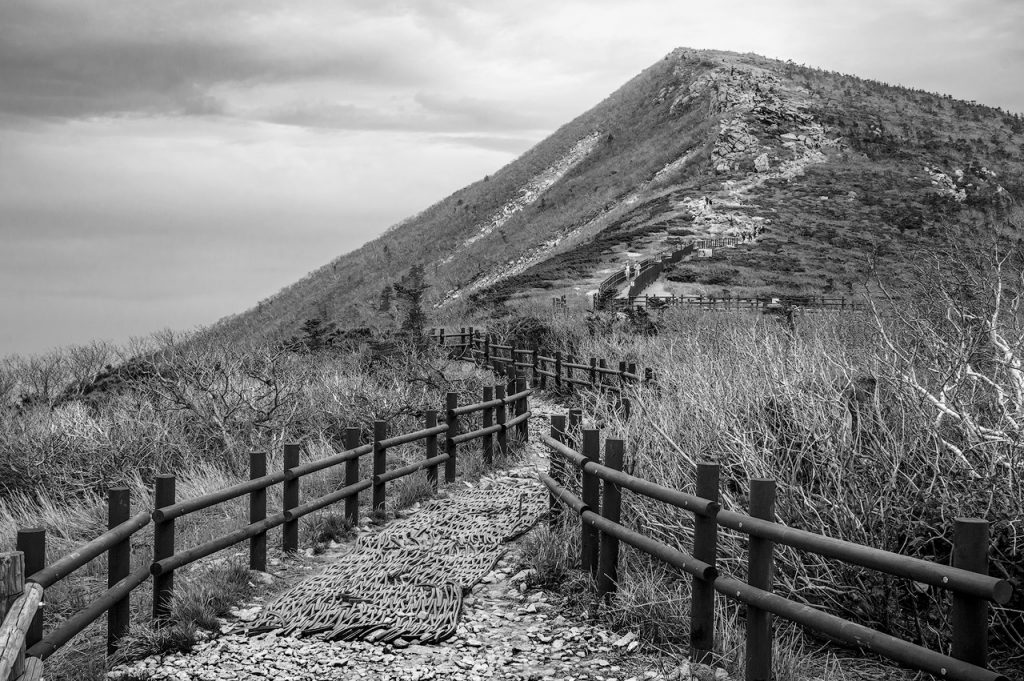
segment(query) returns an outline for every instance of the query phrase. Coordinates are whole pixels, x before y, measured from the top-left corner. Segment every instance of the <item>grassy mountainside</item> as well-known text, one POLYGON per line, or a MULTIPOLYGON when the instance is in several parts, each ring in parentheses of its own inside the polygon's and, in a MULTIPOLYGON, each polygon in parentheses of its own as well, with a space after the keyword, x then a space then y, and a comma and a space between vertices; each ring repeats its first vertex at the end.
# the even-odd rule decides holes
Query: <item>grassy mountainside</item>
POLYGON ((941 96, 748 55, 679 49, 670 54, 498 172, 460 190, 355 251, 342 256, 244 313, 221 321, 216 328, 230 338, 288 335, 305 319, 317 316, 355 326, 375 320, 381 291, 414 265, 424 266, 434 304, 458 308, 460 302, 499 303, 511 297, 567 293, 585 296, 606 273, 628 261, 622 251, 655 252, 681 237, 759 232, 756 241, 699 262, 683 262, 665 278, 672 291, 722 293, 852 293, 867 281, 870 258, 895 275, 905 255, 952 232, 980 235, 1006 227, 1013 233, 1022 221, 1018 205, 1024 191, 1021 163, 1024 123, 1019 116, 941 96))

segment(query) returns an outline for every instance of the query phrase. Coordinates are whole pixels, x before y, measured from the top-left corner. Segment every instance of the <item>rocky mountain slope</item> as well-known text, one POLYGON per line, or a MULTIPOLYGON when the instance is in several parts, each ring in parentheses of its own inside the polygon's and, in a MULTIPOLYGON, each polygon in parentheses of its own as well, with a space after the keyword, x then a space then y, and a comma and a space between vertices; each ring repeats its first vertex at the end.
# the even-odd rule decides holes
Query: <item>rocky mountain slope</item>
POLYGON ((900 277, 907 255, 952 236, 983 240, 992 234, 1014 235, 1024 223, 1019 205, 1024 193, 1024 120, 1018 115, 946 97, 747 55, 679 48, 500 171, 458 191, 357 250, 340 257, 247 312, 221 321, 216 329, 232 337, 288 334, 305 319, 319 317, 356 325, 378 318, 382 292, 416 264, 424 268, 436 308, 500 304, 511 298, 587 297, 605 275, 630 261, 691 237, 758 234, 755 240, 700 260, 684 261, 668 272, 658 288, 669 292, 748 295, 813 294, 854 295, 871 282, 870 262, 885 276, 900 277))

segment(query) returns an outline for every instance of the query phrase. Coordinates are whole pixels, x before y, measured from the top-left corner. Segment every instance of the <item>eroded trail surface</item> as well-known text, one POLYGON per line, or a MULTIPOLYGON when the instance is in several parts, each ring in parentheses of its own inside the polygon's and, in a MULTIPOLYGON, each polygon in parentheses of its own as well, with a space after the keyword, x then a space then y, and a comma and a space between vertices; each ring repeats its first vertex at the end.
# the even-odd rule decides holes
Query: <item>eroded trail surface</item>
POLYGON ((531 571, 520 569, 520 549, 511 538, 523 534, 545 511, 548 498, 535 473, 547 465, 546 455, 536 440, 555 405, 538 398, 531 406, 537 418, 531 419, 531 437, 523 464, 472 483, 459 482, 442 495, 375 531, 366 526, 357 541, 331 549, 316 574, 301 580, 265 603, 235 610, 239 617, 224 623, 222 635, 200 642, 191 653, 153 657, 116 669, 110 677, 124 679, 225 680, 273 679, 292 680, 335 679, 591 679, 614 681, 665 678, 672 666, 645 655, 632 635, 617 635, 582 618, 573 618, 556 595, 528 587, 531 571))

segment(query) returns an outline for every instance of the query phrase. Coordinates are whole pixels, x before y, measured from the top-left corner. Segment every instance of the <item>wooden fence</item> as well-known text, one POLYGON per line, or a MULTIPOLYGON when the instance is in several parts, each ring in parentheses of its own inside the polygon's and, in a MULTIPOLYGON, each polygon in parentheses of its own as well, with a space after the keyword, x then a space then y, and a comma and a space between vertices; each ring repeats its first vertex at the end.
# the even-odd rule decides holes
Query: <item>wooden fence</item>
MULTIPOLYGON (((553 452, 550 474, 539 476, 550 491, 552 518, 557 519, 563 505, 580 516, 581 566, 591 571, 601 596, 616 590, 619 540, 692 575, 693 595, 691 603, 691 659, 708 661, 714 638, 714 591, 747 605, 746 679, 769 679, 771 666, 771 615, 777 615, 815 631, 940 678, 967 681, 1008 681, 1005 676, 986 669, 990 602, 1005 605, 1013 595, 1010 582, 988 576, 988 522, 967 517, 956 520, 952 567, 791 528, 774 522, 774 480, 751 480, 749 515, 720 510, 718 486, 719 468, 714 464, 697 464, 695 496, 621 472, 624 442, 606 439, 604 464, 600 464, 598 431, 581 428, 581 411, 572 409, 567 417, 552 417, 551 435, 542 440, 553 452), (913 580, 953 592, 951 657, 891 636, 772 593, 773 547, 775 543, 913 580), (694 543, 690 555, 620 525, 620 494, 622 488, 694 513, 694 543), (718 574, 715 566, 718 528, 722 527, 750 537, 747 582, 718 574), (569 465, 581 473, 581 496, 573 495, 565 485, 569 465)), ((518 348, 495 342, 491 335, 470 327, 458 331, 432 330, 432 338, 455 355, 501 371, 506 367, 530 371, 534 385, 589 389, 613 393, 627 418, 631 415, 627 387, 656 382, 656 372, 619 361, 614 369, 606 359, 590 358, 586 364, 560 353, 518 348)))
POLYGON ((620 311, 639 307, 657 309, 676 306, 686 306, 704 310, 757 310, 766 311, 796 307, 806 310, 828 310, 842 312, 862 311, 868 309, 865 304, 839 297, 800 296, 756 297, 672 296, 644 296, 640 294, 659 278, 668 264, 679 262, 684 257, 700 250, 735 246, 748 240, 742 237, 725 237, 714 239, 702 239, 691 242, 684 247, 637 261, 624 268, 615 272, 601 282, 593 299, 593 309, 598 310, 620 311), (618 294, 626 283, 631 284, 624 298, 619 298, 618 294))
POLYGON ((374 422, 373 441, 361 445, 359 428, 346 429, 345 450, 320 459, 302 462, 300 444, 285 444, 283 470, 268 474, 266 453, 250 454, 250 480, 198 497, 176 501, 174 475, 156 475, 154 482, 154 508, 131 515, 128 489, 115 488, 108 491, 109 530, 47 566, 45 562, 45 531, 37 528, 18 531, 17 550, 0 556, 0 681, 29 681, 41 678, 43 661, 106 612, 108 653, 112 653, 129 626, 129 594, 152 576, 154 620, 168 618, 176 569, 248 540, 250 569, 266 570, 267 531, 282 526, 282 548, 287 554, 298 550, 298 518, 345 500, 345 517, 354 523, 358 520, 359 494, 370 489, 373 510, 384 510, 387 482, 424 470, 436 489, 439 466, 443 464, 446 483, 455 480, 459 446, 480 438, 482 461, 490 465, 494 452, 507 453, 510 433, 523 442, 528 438, 530 388, 521 376, 508 383, 484 388, 481 403, 458 405, 458 392, 447 393, 443 424, 438 424, 438 411, 427 411, 422 430, 389 437, 385 421, 374 422), (108 589, 94 601, 44 635, 43 601, 44 591, 105 552, 108 558, 108 589), (175 547, 175 519, 244 496, 249 496, 249 523, 230 533, 191 548, 175 547), (302 476, 344 464, 344 488, 304 502, 299 497, 302 476), (153 527, 153 563, 132 570, 130 559, 130 538, 151 523, 153 527), (424 460, 389 470, 387 452, 392 447, 420 441, 424 442, 424 460), (281 484, 283 503, 280 512, 267 516, 267 488, 281 484), (466 415, 480 413, 484 427, 461 433, 466 415), (372 454, 372 476, 359 480, 359 458, 372 454), (439 436, 443 436, 444 451, 438 454, 439 436))
POLYGON ((989 603, 1007 604, 1013 591, 1008 581, 988 576, 988 523, 982 519, 958 518, 955 522, 953 566, 947 566, 780 525, 774 521, 775 480, 751 479, 749 491, 749 515, 720 509, 718 464, 699 463, 696 472, 696 496, 622 472, 624 443, 619 440, 605 439, 603 466, 600 462, 599 431, 567 427, 566 416, 551 418, 551 434, 542 440, 553 453, 550 474, 539 474, 550 493, 552 522, 557 523, 563 506, 580 516, 581 566, 591 572, 601 598, 616 590, 619 579, 616 567, 620 540, 690 575, 693 590, 690 605, 691 659, 701 662, 710 660, 715 630, 714 592, 746 605, 745 679, 770 679, 772 671, 772 615, 782 617, 808 629, 944 679, 963 681, 1008 681, 1005 676, 986 669, 989 603), (772 581, 775 543, 915 581, 952 592, 952 655, 945 655, 772 593, 772 581), (691 554, 625 527, 620 521, 622 489, 674 506, 694 515, 694 536, 691 554), (719 527, 749 536, 747 582, 720 574, 716 567, 716 550, 719 527), (580 497, 568 490, 568 472, 574 468, 582 478, 580 497))
POLYGON ((652 368, 647 368, 640 372, 635 363, 617 362, 617 366, 610 366, 607 359, 590 357, 587 363, 573 356, 554 351, 547 355, 536 349, 524 349, 495 342, 490 334, 471 327, 463 327, 458 331, 448 331, 443 328, 429 330, 432 341, 447 349, 452 357, 473 361, 483 367, 496 370, 501 375, 522 372, 533 386, 547 389, 550 385, 557 389, 583 387, 617 396, 619 406, 629 415, 631 404, 626 394, 626 387, 633 384, 655 382, 656 375, 652 368))
POLYGON ((621 311, 638 308, 651 309, 662 309, 670 307, 683 307, 691 309, 710 310, 738 311, 742 310, 768 312, 773 311, 785 311, 792 308, 798 308, 803 311, 859 312, 871 309, 867 304, 840 297, 806 296, 758 297, 700 296, 640 296, 609 299, 603 303, 602 309, 612 311, 621 311))

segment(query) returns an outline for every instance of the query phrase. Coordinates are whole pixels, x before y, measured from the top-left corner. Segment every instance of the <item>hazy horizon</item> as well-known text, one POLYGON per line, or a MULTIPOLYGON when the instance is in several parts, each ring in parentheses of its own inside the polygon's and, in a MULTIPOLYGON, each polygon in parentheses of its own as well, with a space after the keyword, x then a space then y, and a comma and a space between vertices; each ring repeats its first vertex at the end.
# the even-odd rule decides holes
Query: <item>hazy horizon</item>
POLYGON ((710 7, 674 2, 566 2, 553 6, 531 0, 511 6, 478 7, 467 0, 270 2, 255 8, 242 0, 212 4, 189 0, 172 4, 121 0, 86 6, 67 0, 9 0, 0 6, 0 315, 0 355, 40 352, 101 337, 119 342, 163 328, 188 329, 241 311, 472 181, 495 171, 678 46, 748 52, 946 94, 1018 112, 1024 111, 1024 94, 1018 86, 1024 60, 1018 37, 1024 27, 1024 6, 1004 0, 864 3, 722 2, 710 7))

